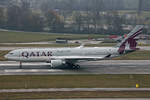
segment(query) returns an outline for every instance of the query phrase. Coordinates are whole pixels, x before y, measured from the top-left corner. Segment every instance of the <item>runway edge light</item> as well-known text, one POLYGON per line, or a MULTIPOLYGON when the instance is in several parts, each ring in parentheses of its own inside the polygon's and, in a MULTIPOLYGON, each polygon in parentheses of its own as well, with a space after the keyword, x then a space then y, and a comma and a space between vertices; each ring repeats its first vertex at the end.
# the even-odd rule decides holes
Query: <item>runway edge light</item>
POLYGON ((136 88, 139 88, 139 84, 136 84, 136 88))

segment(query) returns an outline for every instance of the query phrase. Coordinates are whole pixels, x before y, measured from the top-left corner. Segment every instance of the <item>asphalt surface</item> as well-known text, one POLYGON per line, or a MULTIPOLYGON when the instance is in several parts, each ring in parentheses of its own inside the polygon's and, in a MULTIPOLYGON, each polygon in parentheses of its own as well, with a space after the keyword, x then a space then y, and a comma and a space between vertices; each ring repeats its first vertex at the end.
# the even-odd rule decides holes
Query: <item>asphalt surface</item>
POLYGON ((23 63, 22 69, 20 69, 19 64, 19 62, 7 61, 1 61, 0 64, 0 75, 48 75, 65 74, 150 74, 150 60, 104 60, 100 61, 95 61, 91 62, 91 61, 87 62, 83 62, 78 64, 82 67, 80 69, 76 69, 62 68, 62 67, 51 69, 49 63, 36 63, 38 62, 30 63, 23 63))
POLYGON ((56 91, 63 92, 68 92, 66 91, 73 92, 90 91, 90 92, 97 91, 113 91, 118 92, 119 91, 123 92, 128 91, 129 92, 136 91, 140 92, 145 91, 150 91, 150 88, 48 88, 44 89, 38 88, 40 89, 2 89, 1 88, 0 93, 9 93, 7 92, 11 93, 20 92, 18 93, 25 92, 58 92, 56 91))

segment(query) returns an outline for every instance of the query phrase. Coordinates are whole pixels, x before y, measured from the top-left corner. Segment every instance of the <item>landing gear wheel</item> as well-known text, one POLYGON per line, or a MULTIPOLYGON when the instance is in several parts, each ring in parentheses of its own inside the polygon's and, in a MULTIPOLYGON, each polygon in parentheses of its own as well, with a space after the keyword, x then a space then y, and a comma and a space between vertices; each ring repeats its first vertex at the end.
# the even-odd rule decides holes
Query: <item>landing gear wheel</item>
POLYGON ((80 69, 80 66, 79 65, 75 65, 74 64, 73 69, 80 69))
POLYGON ((73 69, 80 69, 80 66, 79 65, 68 62, 67 63, 66 65, 70 68, 73 69))

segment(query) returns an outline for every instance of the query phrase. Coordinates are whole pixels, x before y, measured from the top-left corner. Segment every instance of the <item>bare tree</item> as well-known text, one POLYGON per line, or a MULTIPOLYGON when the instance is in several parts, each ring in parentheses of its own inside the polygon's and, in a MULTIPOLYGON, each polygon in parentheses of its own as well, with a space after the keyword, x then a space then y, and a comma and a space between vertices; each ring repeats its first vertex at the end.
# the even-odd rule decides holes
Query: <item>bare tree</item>
POLYGON ((6 22, 6 18, 4 10, 4 8, 0 7, 0 28, 3 28, 4 27, 6 22))
POLYGON ((93 8, 92 13, 92 19, 94 27, 95 33, 99 32, 98 31, 98 27, 100 27, 99 21, 101 21, 100 17, 101 19, 100 14, 101 10, 102 12, 103 5, 102 7, 103 3, 103 0, 93 0, 93 6, 95 6, 95 8, 93 8))
POLYGON ((40 14, 37 14, 33 13, 30 7, 30 2, 26 0, 22 0, 19 4, 19 5, 17 4, 11 5, 8 7, 7 14, 8 17, 7 22, 7 27, 11 29, 19 30, 34 31, 40 31, 42 30, 44 26, 43 27, 44 23, 43 25, 43 19, 42 19, 40 14))
POLYGON ((63 30, 64 28, 64 21, 65 20, 61 19, 61 17, 57 14, 58 13, 52 10, 49 10, 45 15, 45 16, 47 20, 47 22, 46 20, 48 27, 49 25, 50 30, 54 32, 59 32, 63 30))
POLYGON ((109 27, 109 31, 112 33, 117 34, 123 34, 122 31, 123 33, 122 26, 124 22, 124 21, 123 17, 119 16, 118 12, 114 11, 113 12, 109 12, 109 15, 107 17, 107 23, 109 27))
POLYGON ((80 32, 81 31, 82 23, 82 17, 81 12, 74 12, 73 16, 74 16, 75 25, 77 26, 77 31, 80 32))
POLYGON ((140 15, 141 14, 142 6, 143 1, 141 0, 139 0, 138 9, 138 15, 140 15))
POLYGON ((10 5, 12 6, 8 7, 7 14, 8 18, 7 19, 7 24, 8 28, 13 29, 20 29, 21 25, 21 20, 20 16, 19 16, 22 12, 19 6, 15 5, 10 5))

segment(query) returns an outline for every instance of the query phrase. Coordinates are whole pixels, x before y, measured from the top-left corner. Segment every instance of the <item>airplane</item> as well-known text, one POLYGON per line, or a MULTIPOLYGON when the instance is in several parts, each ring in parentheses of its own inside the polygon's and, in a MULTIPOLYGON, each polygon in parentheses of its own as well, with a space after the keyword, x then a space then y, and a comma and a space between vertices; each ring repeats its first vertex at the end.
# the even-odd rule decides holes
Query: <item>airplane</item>
POLYGON ((15 61, 19 61, 20 63, 20 67, 22 62, 45 62, 50 63, 50 68, 54 68, 60 66, 65 66, 63 65, 70 67, 74 69, 79 69, 80 67, 81 66, 77 64, 77 62, 82 61, 90 61, 103 60, 109 58, 117 57, 137 50, 140 48, 136 48, 137 44, 135 37, 142 33, 143 27, 143 25, 136 25, 136 26, 123 40, 114 47, 85 47, 82 45, 78 47, 73 47, 55 48, 37 48, 23 49, 19 49, 11 51, 7 54, 4 57, 9 60, 15 61))

